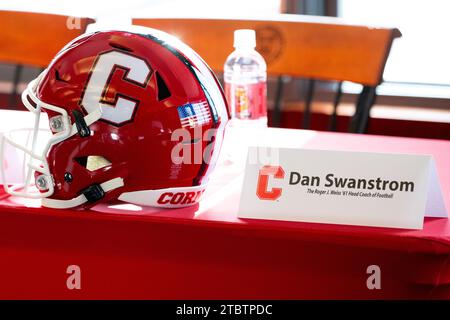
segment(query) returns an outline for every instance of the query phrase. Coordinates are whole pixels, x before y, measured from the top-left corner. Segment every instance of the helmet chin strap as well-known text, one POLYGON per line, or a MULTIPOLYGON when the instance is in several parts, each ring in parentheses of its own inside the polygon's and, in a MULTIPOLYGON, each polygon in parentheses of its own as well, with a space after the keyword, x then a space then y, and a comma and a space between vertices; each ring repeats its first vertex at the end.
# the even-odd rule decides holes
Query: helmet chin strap
POLYGON ((116 189, 124 186, 124 182, 122 178, 118 177, 99 184, 92 185, 81 193, 80 195, 72 199, 64 200, 45 198, 41 200, 42 206, 52 208, 60 209, 73 208, 81 205, 88 202, 94 202, 103 198, 105 193, 116 189))

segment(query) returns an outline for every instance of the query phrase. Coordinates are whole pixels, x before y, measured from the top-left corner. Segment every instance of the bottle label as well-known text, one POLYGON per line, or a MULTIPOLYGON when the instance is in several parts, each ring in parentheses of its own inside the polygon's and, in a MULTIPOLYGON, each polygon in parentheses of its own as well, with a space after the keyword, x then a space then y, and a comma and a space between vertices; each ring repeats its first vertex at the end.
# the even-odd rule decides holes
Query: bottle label
POLYGON ((225 92, 229 105, 232 117, 243 119, 256 119, 267 116, 266 99, 266 81, 262 81, 257 83, 241 85, 242 84, 225 83, 225 92))

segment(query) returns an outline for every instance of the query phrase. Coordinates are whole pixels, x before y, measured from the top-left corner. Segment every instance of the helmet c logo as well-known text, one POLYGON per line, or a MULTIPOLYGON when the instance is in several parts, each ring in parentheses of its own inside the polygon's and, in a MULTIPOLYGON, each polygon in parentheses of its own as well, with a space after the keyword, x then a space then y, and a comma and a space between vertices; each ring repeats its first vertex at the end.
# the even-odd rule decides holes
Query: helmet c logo
POLYGON ((284 179, 285 173, 281 166, 270 166, 266 165, 260 169, 258 178, 256 194, 260 200, 270 200, 274 201, 280 197, 282 193, 282 188, 273 188, 269 191, 268 188, 269 176, 273 176, 276 179, 284 179))
POLYGON ((87 112, 89 113, 95 110, 99 104, 102 108, 102 119, 117 125, 121 125, 131 120, 135 111, 138 101, 119 92, 116 93, 115 99, 114 103, 108 103, 103 100, 109 86, 112 76, 116 69, 122 69, 126 71, 123 80, 143 88, 146 87, 152 71, 146 61, 138 57, 118 51, 111 51, 103 53, 98 56, 90 75, 87 85, 83 94, 82 105, 87 112))

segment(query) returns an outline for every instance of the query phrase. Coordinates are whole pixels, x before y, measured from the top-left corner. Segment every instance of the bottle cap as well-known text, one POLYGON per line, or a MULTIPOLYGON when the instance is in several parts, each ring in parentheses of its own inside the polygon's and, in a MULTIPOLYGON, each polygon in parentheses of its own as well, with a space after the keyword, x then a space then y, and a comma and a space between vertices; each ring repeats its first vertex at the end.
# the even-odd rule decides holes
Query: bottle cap
POLYGON ((234 45, 233 43, 234 48, 255 48, 256 46, 256 35, 255 30, 247 29, 240 29, 234 31, 234 45))

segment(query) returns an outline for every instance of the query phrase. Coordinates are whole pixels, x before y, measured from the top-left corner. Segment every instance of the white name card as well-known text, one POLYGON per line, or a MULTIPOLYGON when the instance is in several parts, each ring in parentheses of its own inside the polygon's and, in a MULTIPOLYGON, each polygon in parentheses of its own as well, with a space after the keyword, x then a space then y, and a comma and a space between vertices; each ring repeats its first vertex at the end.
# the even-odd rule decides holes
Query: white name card
POLYGON ((433 157, 426 155, 398 154, 312 150, 280 148, 250 147, 247 160, 238 216, 244 218, 279 220, 398 228, 422 229, 424 216, 447 217, 447 212, 444 204, 433 157))

